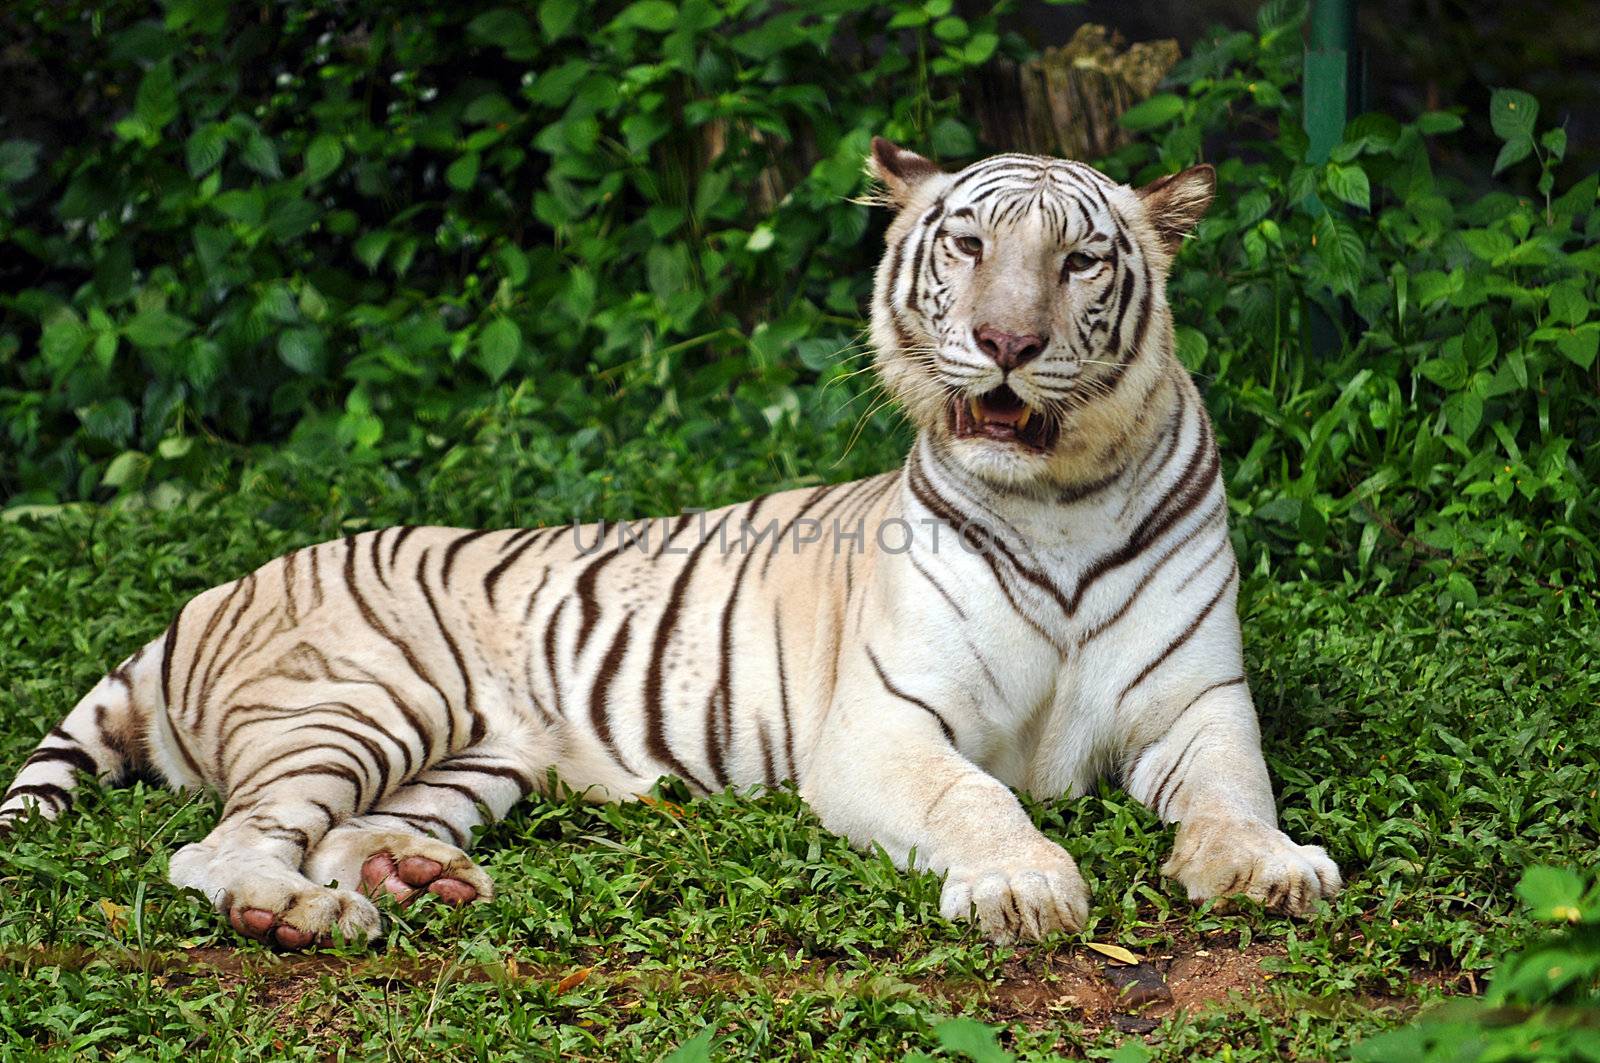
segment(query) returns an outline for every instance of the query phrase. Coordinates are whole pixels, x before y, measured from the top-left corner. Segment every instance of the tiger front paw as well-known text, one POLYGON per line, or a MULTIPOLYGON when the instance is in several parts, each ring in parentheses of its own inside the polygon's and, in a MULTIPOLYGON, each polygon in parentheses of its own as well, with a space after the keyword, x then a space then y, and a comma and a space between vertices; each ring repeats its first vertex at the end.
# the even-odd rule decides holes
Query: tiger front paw
POLYGON ((1073 859, 1061 847, 1050 844, 1025 861, 953 865, 948 871, 941 896, 940 914, 951 921, 968 918, 975 920, 985 935, 1000 945, 1020 940, 1039 940, 1054 930, 1079 931, 1088 919, 1088 891, 1073 859))
POLYGON ((1254 820, 1207 818, 1180 825, 1173 853, 1161 871, 1182 883, 1191 901, 1198 903, 1213 897, 1246 896, 1272 909, 1293 916, 1308 915, 1318 900, 1335 896, 1343 887, 1340 871, 1321 846, 1298 844, 1273 825, 1254 820))

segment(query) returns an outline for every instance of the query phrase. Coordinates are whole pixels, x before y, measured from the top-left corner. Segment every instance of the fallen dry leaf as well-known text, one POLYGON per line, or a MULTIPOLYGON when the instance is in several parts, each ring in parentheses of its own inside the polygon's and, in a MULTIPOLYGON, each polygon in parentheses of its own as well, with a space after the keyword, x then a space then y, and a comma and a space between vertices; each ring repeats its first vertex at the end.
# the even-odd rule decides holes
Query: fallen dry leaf
POLYGON ((129 908, 105 898, 101 898, 97 903, 104 914, 113 933, 120 936, 126 923, 126 914, 129 908))
POLYGON ((556 985, 555 990, 557 994, 562 994, 584 983, 592 972, 592 967, 581 967, 564 976, 556 985))
POLYGON ((1087 942, 1087 947, 1099 953, 1114 962, 1125 965, 1134 965, 1140 962, 1138 956, 1129 950, 1121 946, 1096 942, 1087 942))
POLYGON ((642 804, 659 809, 674 818, 681 818, 686 813, 682 806, 668 800, 653 797, 649 795, 640 795, 637 800, 642 804))

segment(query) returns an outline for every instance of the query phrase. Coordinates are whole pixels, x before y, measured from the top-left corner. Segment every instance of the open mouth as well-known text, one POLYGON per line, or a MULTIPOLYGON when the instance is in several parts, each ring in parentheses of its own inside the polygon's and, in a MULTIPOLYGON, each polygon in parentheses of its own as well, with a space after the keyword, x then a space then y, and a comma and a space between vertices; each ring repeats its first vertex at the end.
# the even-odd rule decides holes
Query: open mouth
POLYGON ((1005 384, 978 396, 954 396, 949 405, 952 431, 957 438, 981 438, 1017 444, 1034 451, 1047 452, 1054 444, 1059 434, 1059 424, 1054 417, 1030 407, 1005 384))

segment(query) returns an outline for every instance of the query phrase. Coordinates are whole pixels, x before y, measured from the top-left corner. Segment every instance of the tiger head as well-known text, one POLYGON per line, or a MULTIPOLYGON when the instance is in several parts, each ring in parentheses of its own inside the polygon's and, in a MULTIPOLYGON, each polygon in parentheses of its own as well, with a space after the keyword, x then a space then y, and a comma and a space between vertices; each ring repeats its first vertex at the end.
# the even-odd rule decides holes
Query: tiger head
POLYGON ((880 378, 920 431, 958 464, 992 485, 1044 490, 1102 478, 1131 439, 1141 413, 1175 363, 1165 284, 1174 253, 1210 204, 1216 180, 1212 166, 1197 166, 1135 190, 1075 161, 1018 154, 993 156, 954 173, 877 137, 867 164, 897 213, 887 232, 887 249, 876 275, 871 328, 880 378))

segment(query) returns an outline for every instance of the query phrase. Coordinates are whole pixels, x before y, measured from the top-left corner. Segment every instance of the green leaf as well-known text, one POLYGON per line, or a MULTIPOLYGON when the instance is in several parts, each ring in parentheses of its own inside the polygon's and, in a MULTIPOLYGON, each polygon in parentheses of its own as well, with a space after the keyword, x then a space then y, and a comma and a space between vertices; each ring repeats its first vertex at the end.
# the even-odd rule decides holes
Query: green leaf
POLYGON ((1370 184, 1365 170, 1359 165, 1328 164, 1327 173, 1327 184, 1333 195, 1344 202, 1365 210, 1370 210, 1370 184))
POLYGON ((40 338, 41 352, 47 365, 58 374, 64 373, 72 368, 88 346, 92 335, 77 314, 69 309, 63 309, 45 324, 40 338))
POLYGON ((553 41, 562 37, 571 26, 580 10, 580 0, 543 0, 538 9, 538 20, 546 39, 553 41))
POLYGON ((968 126, 955 117, 946 117, 936 124, 930 134, 930 145, 935 154, 942 158, 965 158, 975 153, 977 149, 976 137, 968 126))
POLYGON ((323 180, 337 170, 343 161, 344 151, 339 138, 332 133, 322 133, 312 140, 305 153, 305 172, 307 179, 313 182, 323 180))
POLYGON ((136 346, 147 349, 169 347, 183 340, 193 331, 194 326, 188 321, 163 309, 147 309, 137 314, 123 325, 123 334, 136 346))
POLYGON ((126 443, 133 433, 135 415, 132 405, 121 396, 79 408, 75 411, 88 435, 118 445, 126 443))
POLYGON ((321 332, 313 327, 288 328, 278 336, 277 351, 283 363, 303 375, 319 375, 324 371, 323 360, 324 347, 321 332))
POLYGON ((946 1051, 966 1057, 976 1063, 1014 1063, 1015 1056, 1000 1047, 995 1030, 985 1024, 973 1019, 961 1017, 945 1020, 934 1027, 933 1036, 946 1051))
POLYGON ((353 248, 353 252, 358 260, 371 272, 376 272, 388 247, 393 240, 394 234, 386 230, 375 230, 366 233, 358 239, 353 248))
POLYGON ((1564 283, 1556 286, 1550 291, 1548 303, 1551 318, 1557 322, 1572 326, 1579 325, 1587 319, 1591 305, 1581 286, 1575 283, 1564 283))
POLYGON ((101 486, 120 488, 125 486, 136 487, 142 483, 150 465, 148 456, 138 451, 125 451, 110 462, 101 477, 101 486))
POLYGON ((217 167, 225 156, 228 140, 226 127, 218 123, 209 123, 198 128, 190 135, 185 144, 185 162, 190 175, 197 178, 217 167))
POLYGON ((1593 366, 1600 351, 1600 322, 1589 322, 1556 339, 1556 346, 1562 355, 1586 371, 1593 366))
POLYGON ((1540 142, 1551 156, 1558 162, 1564 158, 1567 145, 1567 134, 1564 128, 1557 127, 1548 130, 1540 137, 1540 142))
POLYGON ((1460 237, 1467 248, 1475 257, 1491 263, 1509 254, 1515 245, 1511 236, 1503 231, 1484 229, 1462 230, 1460 237))
POLYGON ((1152 97, 1132 107, 1120 116, 1119 122, 1124 128, 1134 131, 1144 131, 1164 126, 1179 116, 1184 111, 1184 101, 1179 96, 1169 93, 1163 93, 1152 97))
POLYGON ((1497 89, 1492 92, 1490 107, 1491 125, 1495 134, 1503 140, 1525 139, 1531 142, 1539 109, 1538 101, 1528 93, 1519 90, 1497 89))
POLYGON ((240 156, 241 160, 246 166, 265 177, 276 179, 282 176, 277 148, 265 134, 258 130, 252 130, 247 136, 240 156))
POLYGON ((158 132, 179 115, 179 101, 171 63, 164 60, 151 67, 142 78, 136 93, 134 113, 149 130, 158 132))
POLYGON ((711 1063, 711 1045, 716 1033, 715 1026, 708 1026, 682 1043, 662 1059, 660 1063, 711 1063))
POLYGON ((457 158, 446 170, 445 180, 451 187, 459 191, 471 190, 477 179, 481 160, 477 153, 468 153, 457 158))
POLYGON ((1470 390, 1460 390, 1448 396, 1442 407, 1442 412, 1450 431, 1460 439, 1469 442, 1481 423, 1484 407, 1482 398, 1470 390))
POLYGON ((522 12, 506 8, 496 8, 474 17, 466 26, 468 39, 478 45, 500 48, 510 59, 530 60, 540 53, 540 41, 528 19, 522 12))
POLYGON ((774 244, 776 237, 774 229, 768 224, 761 224, 751 231, 746 243, 746 249, 753 253, 760 253, 770 248, 774 244))
POLYGON ((677 7, 666 0, 637 0, 619 14, 613 22, 613 26, 641 29, 654 32, 663 33, 673 28, 677 20, 677 7))
POLYGON ((494 318, 480 333, 478 339, 478 363, 493 382, 498 383, 518 360, 522 347, 522 335, 518 325, 507 316, 494 318))
POLYGON ((1418 366, 1418 372, 1442 388, 1451 391, 1459 390, 1464 387, 1471 373, 1464 359, 1457 354, 1456 356, 1430 359, 1418 366))
POLYGON ((1463 574, 1459 572, 1451 572, 1445 580, 1445 588, 1451 598, 1461 603, 1468 608, 1475 608, 1479 602, 1478 593, 1473 583, 1463 574))
POLYGON ((968 42, 963 49, 963 59, 969 64, 976 66, 983 64, 995 53, 1000 39, 997 34, 990 32, 976 33, 968 42))
POLYGON ((1491 174, 1498 174, 1507 168, 1526 158, 1533 151, 1533 142, 1531 137, 1519 136, 1505 142, 1497 156, 1491 174))
POLYGON ((1579 922, 1587 916, 1592 919, 1597 914, 1588 910, 1585 880, 1579 873, 1568 869, 1545 866, 1533 866, 1526 870, 1516 888, 1517 895, 1530 907, 1533 917, 1540 920, 1560 923, 1579 922))
POLYGON ((37 162, 41 147, 38 143, 28 140, 13 139, 0 142, 0 184, 15 184, 26 180, 37 171, 37 162))
POLYGON ((1453 113, 1438 111, 1432 111, 1422 114, 1417 121, 1418 128, 1425 134, 1433 135, 1453 132, 1463 127, 1463 121, 1459 116, 1453 113))

